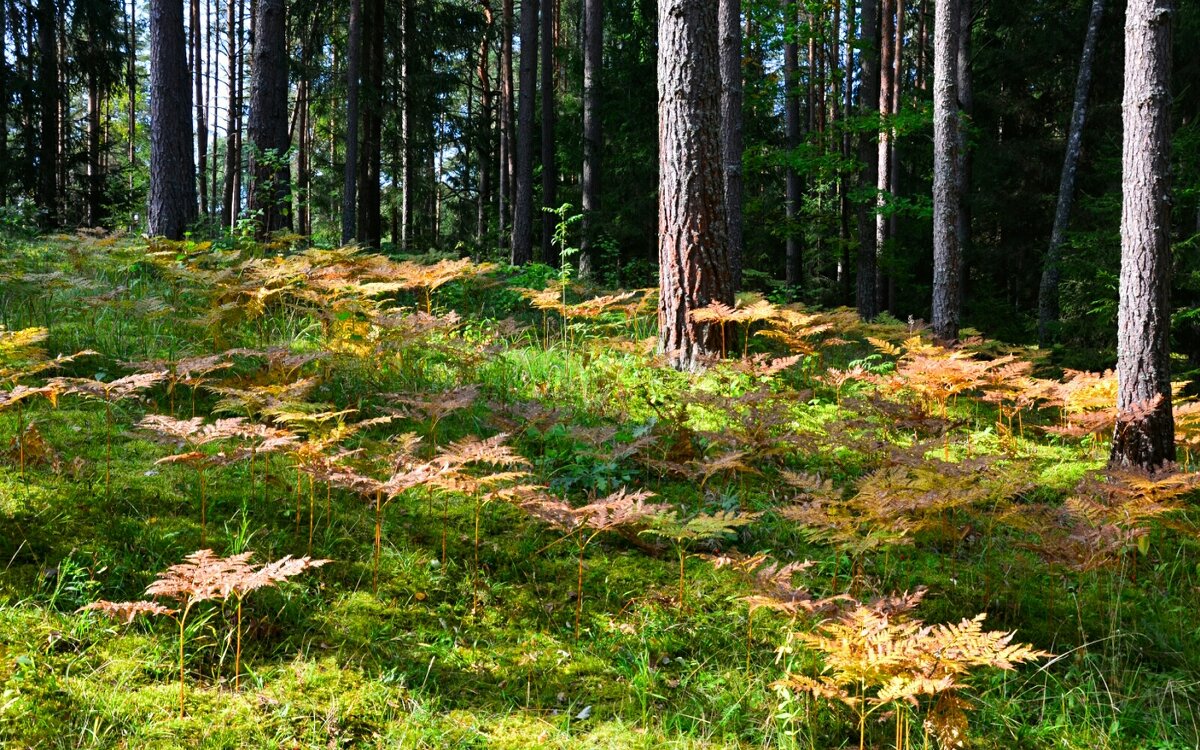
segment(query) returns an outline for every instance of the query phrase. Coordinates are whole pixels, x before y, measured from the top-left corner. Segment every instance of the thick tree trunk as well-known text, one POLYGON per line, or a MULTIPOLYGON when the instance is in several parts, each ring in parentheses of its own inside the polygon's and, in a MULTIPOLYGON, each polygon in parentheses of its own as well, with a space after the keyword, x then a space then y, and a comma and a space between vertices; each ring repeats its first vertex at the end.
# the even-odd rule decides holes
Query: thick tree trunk
POLYGON ((182 0, 150 0, 150 66, 151 74, 150 101, 151 147, 149 214, 149 234, 175 240, 182 239, 188 227, 197 217, 195 167, 193 160, 191 83, 186 61, 186 48, 182 0))
MULTIPOLYGON (((848 306, 854 304, 854 295, 851 288, 850 225, 850 173, 844 170, 839 176, 838 187, 841 247, 840 274, 839 278, 843 304, 848 306)), ((847 0, 846 6, 844 78, 843 89, 844 98, 843 111, 845 117, 850 118, 853 108, 854 74, 854 37, 856 29, 856 13, 855 0, 847 0)), ((852 140, 850 128, 843 128, 841 148, 843 161, 848 164, 852 156, 852 140)))
POLYGON ((722 126, 721 130, 724 171, 724 194, 728 233, 728 250, 731 272, 731 281, 734 292, 741 288, 744 259, 743 233, 743 112, 741 0, 720 0, 719 11, 720 61, 722 94, 721 103, 722 126))
POLYGON ((1075 189, 1078 163, 1082 149, 1082 139, 1086 116, 1098 35, 1104 11, 1105 0, 1093 0, 1078 74, 1056 209, 1049 245, 1044 263, 1039 292, 1038 339, 1043 346, 1049 343, 1051 326, 1058 321, 1059 314, 1059 292, 1061 249, 1069 223, 1075 189))
POLYGON ((357 180, 360 109, 359 105, 362 43, 362 0, 350 0, 347 49, 347 81, 345 159, 343 175, 342 228, 342 244, 349 244, 358 237, 357 216, 357 180))
MULTIPOLYGON (((542 7, 541 20, 541 132, 542 208, 557 209, 557 178, 555 129, 556 115, 555 90, 555 20, 557 0, 541 0, 542 7)), ((556 218, 543 210, 540 215, 542 262, 553 267, 559 266, 558 249, 553 243, 556 218)))
POLYGON ((934 147, 933 236, 934 260, 932 310, 932 325, 934 336, 945 343, 957 340, 960 316, 961 252, 958 235, 960 202, 959 187, 959 123, 956 61, 959 51, 959 0, 935 0, 934 58, 934 147))
MULTIPOLYGON (((861 5, 860 58, 860 110, 864 116, 879 116, 880 88, 879 46, 880 42, 879 15, 879 0, 863 0, 861 5)), ((856 308, 862 319, 871 320, 879 313, 876 292, 877 245, 872 211, 877 202, 870 200, 858 209, 859 241, 856 286, 856 308)), ((859 143, 860 159, 864 165, 860 184, 874 188, 877 184, 878 162, 876 144, 865 132, 859 143)))
POLYGON ((732 304, 733 296, 728 264, 720 131, 720 89, 717 5, 710 0, 658 0, 659 165, 660 169, 659 210, 660 329, 659 348, 675 368, 692 371, 702 368, 707 359, 722 352, 718 327, 692 322, 689 314, 715 301, 732 304))
POLYGON ((359 97, 361 133, 361 144, 359 149, 357 237, 364 246, 378 248, 382 239, 381 192, 382 145, 384 30, 384 4, 382 0, 367 0, 363 15, 364 43, 361 63, 364 69, 359 97))
POLYGON ((511 257, 512 265, 523 265, 532 261, 533 227, 533 145, 538 33, 538 0, 522 0, 520 16, 520 36, 521 52, 516 145, 515 183, 516 187, 511 257))
MULTIPOLYGON (((787 164, 785 178, 785 207, 786 231, 785 279, 788 286, 795 288, 802 284, 803 261, 801 239, 798 234, 798 213, 801 197, 800 177, 793 164, 800 141, 799 49, 796 6, 793 0, 783 0, 785 37, 784 44, 783 75, 785 112, 785 141, 787 164)), ((810 120, 812 115, 812 94, 810 86, 808 94, 810 120)))
POLYGON ((288 95, 289 87, 285 5, 284 0, 257 0, 256 37, 253 49, 252 84, 248 131, 251 142, 249 206, 252 213, 259 214, 256 222, 258 237, 264 238, 273 232, 291 226, 289 189, 290 172, 286 157, 290 144, 288 128, 288 95))
POLYGON ((415 100, 411 81, 412 59, 412 41, 413 5, 411 0, 402 0, 400 29, 401 35, 400 62, 402 94, 401 131, 401 145, 403 190, 401 198, 401 249, 406 252, 411 251, 414 241, 416 187, 415 100))
POLYGON ((58 193, 60 108, 57 27, 58 13, 55 0, 38 0, 37 8, 38 76, 38 97, 41 111, 38 168, 38 205, 42 213, 43 227, 50 228, 58 225, 58 193))
POLYGON ((602 142, 602 127, 600 107, 600 86, 603 61, 603 0, 584 0, 583 57, 584 68, 583 95, 583 122, 584 160, 582 174, 582 234, 579 259, 579 275, 584 278, 590 277, 594 269, 594 246, 597 222, 597 213, 600 208, 600 187, 602 142))
POLYGON ((1157 468, 1175 459, 1174 426, 1171 399, 1169 340, 1170 316, 1170 198, 1168 184, 1170 165, 1170 118, 1171 18, 1174 12, 1173 0, 1129 0, 1126 11, 1123 161, 1122 252, 1118 322, 1118 419, 1110 462, 1119 467, 1157 468))
POLYGON ((88 72, 88 114, 87 119, 88 159, 87 209, 86 224, 91 227, 100 227, 103 222, 103 184, 101 134, 101 120, 102 96, 98 79, 95 72, 88 72))

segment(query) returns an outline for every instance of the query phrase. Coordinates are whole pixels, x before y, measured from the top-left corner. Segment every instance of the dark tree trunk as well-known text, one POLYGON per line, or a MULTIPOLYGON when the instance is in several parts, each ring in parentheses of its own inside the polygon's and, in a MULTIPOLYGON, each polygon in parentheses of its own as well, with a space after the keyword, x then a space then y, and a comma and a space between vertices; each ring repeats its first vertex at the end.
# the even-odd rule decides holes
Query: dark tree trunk
POLYGON ((500 247, 508 247, 511 239, 511 220, 514 185, 514 140, 515 134, 513 68, 513 0, 503 0, 500 66, 501 105, 500 110, 500 136, 498 204, 500 247))
POLYGON ((969 127, 973 109, 973 89, 971 65, 971 39, 973 20, 972 0, 957 0, 959 7, 959 26, 958 51, 955 66, 959 109, 958 118, 958 144, 957 191, 959 204, 957 228, 957 235, 960 258, 960 303, 969 273, 968 266, 970 258, 972 213, 971 202, 972 163, 969 127))
POLYGON ((357 178, 360 110, 359 106, 362 41, 362 0, 350 0, 347 52, 347 86, 345 156, 343 180, 342 224, 342 244, 348 244, 354 241, 358 234, 356 222, 357 218, 357 178))
POLYGON ((101 134, 101 121, 102 95, 98 78, 94 71, 89 71, 87 77, 88 81, 87 148, 88 179, 87 190, 87 209, 86 224, 91 227, 100 227, 103 222, 103 184, 101 134))
MULTIPOLYGON (((851 288, 850 227, 850 173, 844 170, 839 177, 839 191, 840 234, 842 242, 840 284, 842 296, 842 303, 848 306, 854 304, 854 295, 851 288)), ((843 108, 844 116, 850 118, 853 107, 854 75, 854 37, 856 28, 855 11, 855 0, 847 0, 846 19, 846 38, 844 68, 844 101, 843 108)), ((850 128, 843 128, 841 149, 844 162, 848 163, 852 156, 852 138, 850 128)))
POLYGON ((961 253, 958 234, 960 201, 959 160, 959 125, 957 79, 957 62, 960 29, 959 0, 935 0, 934 60, 934 152, 933 231, 934 267, 933 280, 932 325, 934 336, 945 343, 957 340, 960 317, 961 253))
POLYGON ((515 198, 511 259, 512 265, 522 265, 532 261, 533 223, 533 152, 534 110, 537 64, 538 0, 522 0, 520 16, 520 35, 521 53, 518 101, 518 119, 516 137, 515 198))
MULTIPOLYGON (((541 16, 541 133, 542 205, 544 209, 557 209, 557 178, 555 129, 556 115, 555 88, 555 42, 554 23, 557 0, 541 0, 542 9, 541 16)), ((553 267, 559 266, 558 250, 553 241, 556 218, 543 210, 540 215, 542 262, 553 267)))
POLYGON ((248 132, 251 141, 249 207, 252 213, 258 214, 256 225, 259 237, 264 238, 273 232, 291 226, 290 197, 290 171, 286 157, 290 145, 288 125, 288 95, 289 87, 285 0, 257 0, 256 36, 253 49, 252 84, 248 132))
POLYGON ((415 122, 414 115, 415 99, 411 80, 412 62, 412 40, 411 36, 413 9, 412 0, 402 0, 400 7, 401 11, 400 34, 401 38, 400 59, 402 93, 401 132, 402 147, 401 148, 403 189, 401 199, 401 249, 406 252, 412 249, 414 238, 416 186, 415 122))
MULTIPOLYGON (((879 36, 879 0, 863 0, 861 7, 860 56, 860 110, 864 116, 878 115, 880 97, 879 36)), ((873 319, 879 311, 876 289, 877 247, 873 218, 867 207, 873 209, 876 204, 875 200, 868 200, 865 205, 860 205, 858 210, 859 240, 856 287, 856 305, 859 315, 866 320, 873 319)), ((877 151, 872 139, 865 132, 859 143, 860 159, 864 165, 860 180, 863 186, 876 187, 878 167, 877 151)))
POLYGON ((1109 463, 1119 467, 1158 468, 1175 458, 1169 347, 1170 309, 1170 198, 1168 185, 1170 165, 1170 122, 1171 18, 1174 12, 1173 0, 1129 0, 1126 11, 1123 161, 1122 254, 1118 324, 1118 419, 1109 463))
POLYGON ((720 0, 719 11, 720 60, 722 95, 721 102, 722 126, 721 130, 724 171, 724 194, 728 233, 728 250, 733 291, 741 288, 744 259, 743 232, 743 175, 742 170, 743 148, 743 111, 741 0, 720 0))
MULTIPOLYGON (((8 107, 9 103, 8 84, 9 71, 6 55, 0 55, 0 208, 8 204, 8 107)), ((6 42, 8 35, 8 27, 7 4, 6 0, 0 0, 0 42, 6 42)))
POLYGON ((149 226, 150 234, 175 240, 182 239, 187 228, 197 217, 195 166, 193 161, 191 83, 186 61, 186 42, 184 33, 182 0, 150 0, 150 68, 151 72, 150 103, 151 143, 149 226))
POLYGON ((716 326, 692 322, 689 314, 715 301, 732 304, 733 296, 728 264, 720 133, 720 85, 717 5, 710 0, 658 0, 659 188, 659 267, 660 273, 659 348, 675 368, 692 371, 701 369, 709 358, 721 352, 720 334, 716 326))
POLYGON ((490 0, 482 0, 481 5, 485 23, 479 49, 477 76, 480 87, 480 134, 478 140, 479 183, 477 201, 476 234, 476 244, 482 247, 486 237, 488 222, 488 213, 492 199, 492 185, 491 181, 493 137, 492 133, 493 113, 493 102, 490 72, 491 46, 491 38, 494 20, 490 0))
POLYGON ((365 34, 362 61, 365 74, 361 83, 360 100, 362 141, 359 152, 358 223, 358 239, 367 247, 378 248, 382 239, 381 194, 383 84, 383 60, 384 0, 367 0, 366 12, 363 17, 365 34))
MULTIPOLYGON (((800 140, 799 49, 796 6, 792 0, 783 0, 785 38, 784 43, 783 75, 785 111, 785 141, 787 165, 785 176, 785 208, 786 228, 785 280, 788 286, 794 288, 801 286, 803 263, 801 239, 798 235, 798 211, 801 198, 800 177, 793 163, 800 140)), ((809 115, 812 114, 810 89, 809 115)))
POLYGON ((1049 245, 1044 263, 1039 293, 1038 339, 1043 346, 1049 343, 1051 326, 1059 320, 1059 290, 1061 249, 1069 223, 1075 189, 1078 162, 1081 154, 1083 130, 1086 119, 1089 94, 1098 35, 1104 11, 1104 0, 1093 0, 1077 79, 1067 145, 1060 180, 1057 204, 1049 245))
POLYGON ((207 199, 208 189, 207 159, 208 149, 207 117, 204 94, 205 77, 204 72, 203 38, 201 34, 201 25, 200 0, 190 0, 190 19, 189 32, 191 44, 191 57, 194 91, 195 122, 197 146, 199 212, 201 216, 206 216, 208 211, 207 199))
POLYGON ((52 228, 58 225, 58 191, 60 109, 57 34, 58 13, 55 0, 38 0, 37 10, 38 46, 38 97, 41 110, 38 169, 38 204, 43 213, 42 218, 44 228, 52 228))
POLYGON ((128 52, 126 74, 126 81, 128 100, 128 108, 127 112, 128 126, 127 161, 129 168, 129 186, 132 191, 136 163, 137 111, 138 89, 137 63, 138 37, 136 27, 136 0, 130 0, 128 7, 128 25, 127 32, 129 48, 128 52))
MULTIPOLYGON (((238 179, 240 167, 240 147, 239 134, 241 111, 240 75, 239 77, 241 37, 238 18, 240 11, 235 12, 234 0, 229 0, 227 10, 227 31, 228 39, 227 62, 229 70, 228 91, 228 108, 226 124, 226 163, 224 179, 223 200, 221 220, 224 227, 231 228, 237 220, 240 207, 240 197, 238 179)), ((245 0, 237 0, 240 9, 245 0)))
POLYGON ((584 157, 582 176, 582 235, 579 259, 579 275, 584 278, 590 277, 595 266, 594 248, 598 212, 600 208, 600 185, 603 141, 600 106, 601 100, 600 84, 603 65, 603 0, 584 0, 583 57, 584 68, 583 93, 583 123, 584 157))

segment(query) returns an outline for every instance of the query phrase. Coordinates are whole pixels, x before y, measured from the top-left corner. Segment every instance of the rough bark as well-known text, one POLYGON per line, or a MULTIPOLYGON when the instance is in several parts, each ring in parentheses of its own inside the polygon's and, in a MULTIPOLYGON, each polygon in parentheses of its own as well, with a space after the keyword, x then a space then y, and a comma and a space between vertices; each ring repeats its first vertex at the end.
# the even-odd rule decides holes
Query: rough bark
POLYGON ((177 240, 182 238, 187 228, 197 217, 195 166, 193 162, 191 83, 186 61, 186 49, 182 0, 150 0, 150 67, 151 75, 150 100, 151 143, 149 213, 149 230, 151 235, 177 240))
POLYGON ((288 124, 288 57, 286 43, 286 20, 284 0, 258 0, 256 24, 257 37, 253 49, 252 84, 248 131, 251 143, 249 205, 251 212, 257 214, 256 229, 260 238, 291 225, 290 202, 290 171, 285 157, 290 147, 288 124))
MULTIPOLYGON (((880 74, 878 52, 879 46, 879 0, 863 0, 861 5, 860 56, 860 110, 864 116, 879 115, 880 74)), ((876 236, 868 207, 876 203, 872 200, 858 208, 859 240, 856 287, 856 307, 860 316, 867 320, 873 319, 879 312, 875 281, 877 262, 877 249, 876 236)), ((864 133, 859 144, 860 159, 864 165, 860 179, 862 185, 874 187, 877 183, 878 162, 874 140, 864 133)))
POLYGON ((600 108, 601 96, 600 86, 603 61, 603 0, 584 0, 583 57, 584 68, 583 95, 583 122, 584 160, 582 174, 582 234, 579 259, 579 275, 584 278, 591 276, 594 268, 594 247, 597 213, 600 208, 600 193, 602 138, 602 128, 600 108))
MULTIPOLYGON (((800 286, 803 263, 801 239, 798 235, 797 217, 801 198, 800 176, 792 163, 800 142, 799 49, 798 34, 795 13, 796 6, 792 0, 783 0, 784 18, 784 47, 783 74, 785 114, 785 146, 787 150, 787 164, 785 178, 785 214, 786 222, 785 277, 787 285, 794 288, 800 286)), ((812 115, 811 86, 809 90, 809 114, 812 115)))
POLYGON ((523 265, 532 261, 533 225, 533 145, 538 33, 538 0, 522 0, 520 16, 520 37, 521 51, 516 140, 515 184, 515 199, 511 254, 512 265, 523 265))
POLYGON ((702 368, 707 360, 721 351, 718 327, 693 323, 688 314, 715 301, 733 303, 728 261, 720 135, 720 89, 717 6, 710 0, 658 0, 659 189, 659 267, 660 271, 659 348, 674 368, 692 371, 702 368))
POLYGON ((401 12, 400 33, 401 38, 400 59, 400 74, 402 90, 401 137, 401 167, 403 183, 401 201, 401 250, 410 251, 414 243, 416 187, 415 100, 412 89, 410 73, 412 69, 412 41, 413 5, 411 0, 403 0, 400 5, 401 12))
MULTIPOLYGON (((224 227, 231 228, 236 221, 240 206, 240 198, 238 187, 239 157, 240 147, 239 138, 240 116, 240 33, 238 21, 239 11, 235 12, 234 0, 229 0, 227 11, 227 22, 228 50, 227 63, 229 71, 228 90, 228 106, 226 126, 226 162, 223 191, 224 190, 221 220, 224 227)), ((239 8, 244 0, 238 0, 239 8)))
POLYGON ((933 234, 934 267, 933 276, 932 325, 934 336, 945 343, 957 340, 960 316, 960 278, 961 250, 958 239, 959 189, 958 168, 959 127, 956 64, 959 47, 959 0, 935 0, 934 58, 934 145, 933 234))
POLYGON ((493 111, 493 91, 490 78, 491 38, 494 19, 490 0, 481 0, 481 10, 484 16, 484 27, 478 51, 477 80, 480 86, 480 134, 478 140, 478 160, 479 164, 476 227, 476 244, 482 246, 486 235, 488 222, 488 213, 492 198, 491 166, 493 139, 492 133, 493 111))
POLYGON ((384 0, 367 0, 363 15, 364 42, 361 63, 363 68, 359 96, 361 142, 359 147, 357 239, 367 247, 378 248, 382 239, 381 190, 384 52, 384 0))
POLYGON ((1062 170, 1054 220, 1039 289, 1038 339, 1041 344, 1049 344, 1051 326, 1058 321, 1059 313, 1059 293, 1061 250, 1069 223, 1075 189, 1078 163, 1082 149, 1082 137, 1087 115, 1088 100, 1092 77, 1097 40, 1104 11, 1105 0, 1093 0, 1077 80, 1067 143, 1062 170))
MULTIPOLYGON (((555 35, 554 23, 557 0, 541 0, 542 5, 540 42, 541 46, 541 135, 542 203, 543 209, 557 209, 557 179, 555 130, 556 114, 555 91, 555 35)), ((559 265, 558 248, 552 243, 556 218, 544 210, 540 214, 542 262, 555 268, 559 265)))
POLYGON ((890 221, 886 211, 890 199, 892 142, 891 119, 893 115, 894 83, 896 73, 895 48, 896 25, 894 20, 896 11, 896 0, 882 0, 881 10, 880 65, 880 84, 879 103, 880 123, 876 153, 877 164, 876 185, 876 208, 874 218, 874 227, 877 258, 875 273, 875 296, 881 308, 884 304, 885 294, 881 258, 889 238, 890 221))
POLYGON ((955 66, 958 106, 958 143, 957 192, 959 204, 957 226, 957 235, 960 258, 959 276, 961 280, 960 299, 963 295, 968 276, 967 265, 970 256, 972 219, 971 204, 972 160, 969 127, 974 110, 973 83, 970 58, 973 17, 972 0, 958 0, 959 25, 958 48, 955 66))
POLYGON ((137 109, 138 90, 137 61, 138 39, 136 29, 136 0, 130 0, 128 7, 127 26, 127 34, 129 47, 126 65, 126 81, 128 100, 128 107, 127 111, 128 127, 127 158, 129 169, 129 186, 132 191, 136 161, 137 109))
POLYGON ((100 89, 99 81, 94 71, 89 71, 88 76, 87 129, 88 153, 87 162, 87 207, 86 224, 91 227, 100 227, 103 222, 103 182, 101 136, 101 112, 103 96, 100 89))
POLYGON ((342 225, 342 244, 349 244, 357 238, 357 177, 360 109, 359 104, 362 44, 362 0, 350 0, 347 49, 347 89, 346 112, 345 159, 343 178, 342 225))
POLYGON ((744 259, 743 218, 743 111, 741 0, 720 0, 719 15, 721 85, 722 89, 721 108, 721 128, 724 171, 724 195, 728 234, 728 248, 732 286, 735 291, 741 288, 744 259))
MULTIPOLYGON (((0 206, 7 206, 8 170, 8 107, 9 103, 8 90, 8 80, 9 70, 6 56, 0 56, 0 206)), ((0 40, 8 39, 8 28, 7 3, 0 1, 0 40)))
POLYGON ((1113 466, 1155 468, 1175 459, 1174 426, 1171 402, 1169 339, 1170 315, 1170 199, 1168 182, 1170 163, 1170 112, 1171 20, 1174 10, 1173 0, 1130 0, 1126 9, 1123 161, 1122 252, 1118 322, 1118 420, 1110 461, 1113 466))

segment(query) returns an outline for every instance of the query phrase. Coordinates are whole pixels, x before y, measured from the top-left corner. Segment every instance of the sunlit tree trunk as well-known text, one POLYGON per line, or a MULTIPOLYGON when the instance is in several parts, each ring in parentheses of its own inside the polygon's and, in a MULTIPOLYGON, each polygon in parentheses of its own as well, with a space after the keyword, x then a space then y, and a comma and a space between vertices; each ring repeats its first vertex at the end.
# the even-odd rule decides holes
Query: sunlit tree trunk
MULTIPOLYGON (((879 0, 863 0, 861 7, 861 27, 859 40, 860 56, 860 83, 859 110, 865 116, 878 115, 880 98, 879 35, 879 0)), ((879 312, 876 288, 877 246, 872 211, 875 205, 874 199, 859 205, 859 241, 856 286, 856 307, 861 318, 872 320, 879 312)), ((859 145, 860 159, 864 165, 861 176, 861 185, 872 188, 877 184, 878 164, 876 146, 872 139, 864 132, 859 145)))
POLYGON ((1171 399, 1169 340, 1170 318, 1170 198, 1168 185, 1170 165, 1170 120, 1171 20, 1174 10, 1173 0, 1129 0, 1126 12, 1123 160, 1122 251, 1118 321, 1118 422, 1110 457, 1113 466, 1155 468, 1175 459, 1174 428, 1171 399))
POLYGON ((720 89, 717 5, 710 0, 658 0, 659 186, 659 268, 660 272, 659 347, 674 368, 693 371, 703 367, 707 359, 720 353, 720 339, 716 326, 695 324, 688 315, 714 301, 733 303, 728 260, 720 134, 720 89))
POLYGON ((959 123, 956 61, 959 51, 959 0, 935 0, 934 58, 934 152, 933 231, 934 268, 933 277, 932 326, 934 335, 941 341, 950 342, 957 340, 960 319, 961 259, 958 231, 960 201, 959 162, 959 123))
POLYGON ((520 37, 521 51, 516 140, 515 184, 515 198, 511 258, 512 265, 522 265, 532 261, 533 227, 533 145, 538 33, 538 0, 522 0, 520 16, 520 37))
POLYGON ((251 212, 258 214, 256 225, 260 238, 291 225, 289 194, 290 169, 285 157, 290 146, 288 127, 288 96, 289 86, 285 7, 284 0, 258 0, 256 26, 257 37, 253 49, 252 85, 248 129, 251 144, 249 205, 251 212))
MULTIPOLYGON (((540 78, 541 92, 541 156, 542 178, 542 207, 552 209, 557 208, 557 179, 555 130, 556 114, 555 89, 555 20, 557 0, 541 0, 541 74, 540 78)), ((559 265, 558 250, 553 243, 555 224, 554 216, 543 211, 540 216, 542 261, 555 268, 559 265)))

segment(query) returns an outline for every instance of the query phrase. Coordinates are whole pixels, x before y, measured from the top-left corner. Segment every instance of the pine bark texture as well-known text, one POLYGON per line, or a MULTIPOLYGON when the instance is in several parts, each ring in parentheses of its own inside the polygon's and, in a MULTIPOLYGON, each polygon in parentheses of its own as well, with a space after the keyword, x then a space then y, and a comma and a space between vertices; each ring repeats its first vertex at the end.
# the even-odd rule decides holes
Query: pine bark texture
POLYGON ((1170 313, 1170 200, 1168 180, 1170 163, 1170 89, 1172 0, 1130 0, 1126 9, 1123 161, 1122 252, 1118 322, 1118 423, 1112 446, 1111 462, 1114 466, 1156 468, 1175 459, 1174 428, 1171 398, 1169 343, 1170 313))
POLYGON ((720 131, 721 93, 720 89, 717 5, 710 0, 658 0, 659 189, 659 267, 660 273, 659 348, 674 368, 695 372, 722 350, 717 326, 695 324, 689 314, 715 301, 731 304, 733 296, 728 262, 720 131))
POLYGON ((583 57, 583 122, 584 160, 582 174, 582 235, 579 259, 579 275, 585 279, 592 274, 595 261, 595 238, 597 223, 597 213, 600 209, 601 156, 603 147, 600 105, 601 101, 601 74, 603 62, 603 0, 584 0, 583 57))
POLYGON ((250 160, 251 184, 249 195, 249 204, 251 212, 261 212, 256 224, 260 238, 290 225, 289 167, 285 157, 290 146, 288 115, 288 58, 286 44, 286 18, 284 0, 258 0, 256 27, 257 34, 253 54, 251 102, 248 120, 248 132, 252 145, 250 160))
POLYGON ((894 85, 896 74, 895 48, 896 28, 895 20, 896 0, 882 0, 881 11, 880 67, 880 86, 879 103, 880 123, 877 148, 876 201, 875 221, 874 225, 876 250, 875 289, 877 304, 882 308, 886 299, 880 259, 890 236, 890 224, 886 209, 888 205, 892 176, 892 117, 894 113, 894 85))
MULTIPOLYGON (((36 12, 37 27, 38 63, 37 87, 41 116, 40 125, 38 167, 38 202, 44 228, 52 228, 58 225, 58 210, 57 177, 59 169, 58 146, 60 119, 59 73, 57 39, 57 26, 58 12, 55 0, 38 0, 36 12)), ((182 6, 179 19, 182 25, 182 6)))
POLYGON ((515 190, 511 261, 513 265, 523 265, 532 261, 533 225, 533 145, 538 33, 538 0, 522 0, 520 15, 520 35, 521 55, 519 71, 518 116, 516 139, 515 190))
POLYGON ((957 58, 959 46, 959 0, 935 0, 934 58, 934 169, 933 192, 933 250, 934 254, 932 324, 934 336, 945 343, 957 340, 960 318, 960 283, 961 251, 958 234, 959 210, 959 130, 957 72, 957 58))
MULTIPOLYGON (((880 98, 879 38, 879 0, 863 0, 861 7, 860 54, 860 110, 863 115, 878 115, 880 98)), ((862 319, 869 320, 875 318, 879 311, 876 293, 877 244, 872 211, 868 211, 868 205, 873 209, 875 201, 871 200, 865 205, 860 204, 858 213, 859 239, 856 285, 856 308, 862 319)), ((878 163, 875 142, 864 132, 859 145, 860 160, 864 165, 861 176, 861 185, 874 187, 877 183, 878 163)))
POLYGON ((152 0, 150 7, 150 67, 151 75, 150 98, 151 145, 149 211, 149 234, 175 240, 182 239, 187 228, 197 217, 195 166, 193 160, 191 84, 187 63, 182 0, 152 0))
POLYGON ((744 180, 742 163, 744 151, 741 0, 720 0, 719 18, 721 86, 722 147, 724 170, 724 194, 728 233, 728 247, 732 286, 735 291, 741 288, 744 262, 743 201, 744 180))
POLYGON ((1082 139, 1086 118, 1098 36, 1104 10, 1105 0, 1093 0, 1078 74, 1067 144, 1060 181, 1057 203, 1049 245, 1044 263, 1039 292, 1038 338, 1043 345, 1049 343, 1051 326, 1058 321, 1059 314, 1059 293, 1061 250, 1069 223, 1076 183, 1078 165, 1082 149, 1082 139))

